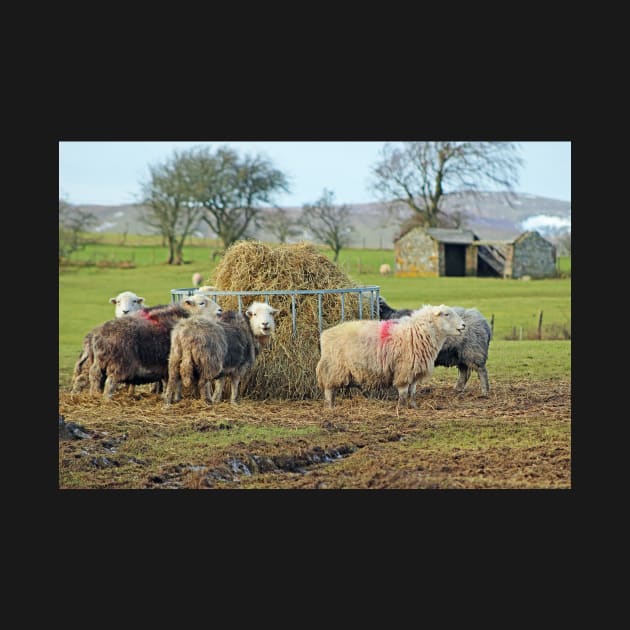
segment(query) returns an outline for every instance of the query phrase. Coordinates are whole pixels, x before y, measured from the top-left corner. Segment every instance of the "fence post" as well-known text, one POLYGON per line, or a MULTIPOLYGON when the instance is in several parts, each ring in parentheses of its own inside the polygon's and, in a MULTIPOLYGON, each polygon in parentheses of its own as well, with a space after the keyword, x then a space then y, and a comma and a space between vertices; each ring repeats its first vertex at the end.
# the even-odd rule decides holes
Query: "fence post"
POLYGON ((491 325, 491 334, 493 338, 494 336, 494 313, 492 313, 491 318, 490 327, 491 325))
POLYGON ((542 325, 543 315, 543 311, 541 310, 539 315, 538 328, 537 334, 538 336, 538 340, 542 340, 542 325))
POLYGON ((519 340, 522 341, 523 337, 523 328, 524 327, 520 326, 519 333, 519 340))

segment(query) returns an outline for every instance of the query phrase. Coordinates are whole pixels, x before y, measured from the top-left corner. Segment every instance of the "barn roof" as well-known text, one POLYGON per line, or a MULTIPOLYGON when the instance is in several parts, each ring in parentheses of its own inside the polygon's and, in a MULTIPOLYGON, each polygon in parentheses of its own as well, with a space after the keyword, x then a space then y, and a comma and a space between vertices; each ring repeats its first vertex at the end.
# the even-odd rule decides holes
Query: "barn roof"
POLYGON ((440 242, 459 244, 469 244, 478 239, 478 237, 470 230, 439 228, 427 228, 426 231, 431 237, 440 242))

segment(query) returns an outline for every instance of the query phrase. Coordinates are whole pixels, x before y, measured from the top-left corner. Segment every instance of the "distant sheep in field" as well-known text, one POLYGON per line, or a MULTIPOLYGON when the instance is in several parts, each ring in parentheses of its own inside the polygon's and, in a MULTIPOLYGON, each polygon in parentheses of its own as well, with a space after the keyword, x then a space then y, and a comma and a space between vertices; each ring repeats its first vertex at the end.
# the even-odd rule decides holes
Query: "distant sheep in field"
POLYGON ((412 312, 410 316, 389 321, 359 320, 346 321, 323 331, 320 338, 321 357, 316 367, 316 374, 319 387, 323 390, 326 404, 332 408, 336 389, 347 385, 395 386, 398 392, 397 414, 401 405, 409 404, 416 408, 415 393, 417 384, 429 379, 434 367, 434 362, 447 336, 460 334, 466 327, 460 316, 448 307, 426 305, 412 312))
POLYGON ((200 286, 196 289, 195 293, 208 294, 212 292, 217 291, 217 289, 215 286, 207 285, 202 285, 204 286, 200 286))
POLYGON ((192 275, 192 283, 194 287, 198 287, 201 283, 203 280, 202 274, 198 272, 197 272, 192 275))
MULTIPOLYGON (((489 346, 492 336, 491 326, 478 310, 473 308, 452 307, 455 312, 462 317, 466 327, 462 335, 447 338, 435 361, 435 366, 453 367, 457 365, 459 376, 455 389, 460 393, 464 391, 472 370, 476 371, 479 377, 482 395, 487 396, 489 392, 488 372, 486 366, 489 346)), ((394 319, 410 315, 412 309, 404 309, 396 310, 391 308, 382 297, 379 297, 379 315, 381 320, 394 319)))
POLYGON ((244 315, 235 311, 224 312, 216 323, 198 316, 178 323, 173 330, 171 344, 171 354, 169 358, 169 380, 165 397, 165 404, 181 400, 181 386, 192 387, 198 384, 199 392, 209 402, 220 402, 226 381, 229 376, 231 383, 231 392, 230 401, 234 404, 238 402, 240 381, 247 371, 252 368, 258 354, 275 330, 275 321, 274 316, 280 311, 265 303, 253 302, 246 310, 244 315), (211 390, 213 380, 217 380, 213 394, 211 390))
POLYGON ((390 265, 385 263, 381 265, 379 269, 379 273, 384 276, 391 275, 392 271, 390 265))
POLYGON ((103 390, 104 399, 111 399, 116 387, 120 382, 135 385, 165 380, 168 378, 168 359, 170 348, 170 333, 175 324, 180 320, 188 317, 203 308, 218 308, 217 304, 204 296, 188 296, 179 304, 166 305, 143 310, 132 316, 111 320, 95 328, 92 332, 91 354, 92 362, 89 370, 90 392, 96 394, 103 390))

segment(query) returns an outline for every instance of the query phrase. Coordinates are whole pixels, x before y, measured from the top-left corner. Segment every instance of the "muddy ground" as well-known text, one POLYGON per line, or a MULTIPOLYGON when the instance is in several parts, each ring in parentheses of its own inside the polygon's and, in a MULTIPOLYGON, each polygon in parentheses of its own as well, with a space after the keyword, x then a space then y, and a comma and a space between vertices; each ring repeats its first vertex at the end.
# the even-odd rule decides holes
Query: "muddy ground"
POLYGON ((147 391, 138 391, 133 398, 121 390, 109 404, 85 394, 75 396, 59 391, 59 488, 144 489, 381 489, 571 488, 571 412, 570 381, 530 382, 496 384, 486 399, 474 387, 457 397, 449 385, 437 383, 419 396, 419 409, 402 410, 397 417, 395 399, 370 399, 353 388, 343 394, 332 411, 325 410, 322 400, 294 401, 242 401, 237 407, 226 402, 211 406, 199 400, 185 400, 166 409, 160 399, 147 391))

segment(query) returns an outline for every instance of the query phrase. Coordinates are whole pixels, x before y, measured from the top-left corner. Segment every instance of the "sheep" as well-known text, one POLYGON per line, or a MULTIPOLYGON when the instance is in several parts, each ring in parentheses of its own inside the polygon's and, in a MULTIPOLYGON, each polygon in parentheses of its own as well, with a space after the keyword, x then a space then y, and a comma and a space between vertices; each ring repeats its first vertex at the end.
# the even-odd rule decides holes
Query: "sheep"
POLYGON ((379 269, 379 273, 384 276, 390 275, 392 271, 390 265, 386 263, 385 263, 381 265, 379 269))
POLYGON ((130 291, 125 291, 109 299, 110 303, 115 304, 115 317, 119 317, 136 312, 143 307, 144 298, 138 296, 134 293, 130 291))
POLYGON ((448 335, 460 335, 466 326, 460 316, 447 306, 424 305, 406 317, 387 321, 367 320, 350 320, 324 330, 319 338, 321 355, 316 367, 316 375, 319 387, 323 390, 326 405, 332 409, 336 389, 350 384, 367 385, 395 386, 398 392, 397 415, 401 406, 406 404, 416 408, 415 393, 417 384, 429 378, 432 373, 435 359, 448 335))
POLYGON ((197 272, 195 272, 192 276, 192 283, 194 287, 198 287, 201 283, 203 279, 201 273, 197 272))
MULTIPOLYGON (((434 365, 448 367, 458 366, 459 374, 455 389, 459 394, 464 391, 472 370, 476 371, 480 382, 482 396, 489 396, 489 383, 486 365, 489 345, 492 337, 492 331, 490 325, 484 317, 476 308, 453 307, 452 309, 461 316, 466 325, 464 333, 460 336, 447 338, 438 354, 434 365)), ((379 316, 381 320, 386 320, 408 316, 412 311, 408 309, 395 310, 390 307, 380 295, 379 297, 379 316)))
POLYGON ((195 293, 208 294, 218 290, 217 289, 216 287, 211 285, 202 285, 204 286, 199 286, 195 291, 195 293))
POLYGON ((181 400, 181 383, 190 388, 198 380, 199 394, 203 393, 206 401, 215 403, 221 400, 226 380, 229 376, 231 383, 230 403, 234 404, 238 403, 240 381, 244 375, 254 364, 258 353, 268 342, 275 329, 275 315, 281 311, 265 303, 253 302, 246 310, 244 315, 236 311, 225 311, 215 323, 197 316, 178 323, 173 330, 171 341, 171 354, 169 358, 169 380, 165 396, 165 405, 181 400), (215 393, 211 392, 212 380, 216 380, 215 393))
POLYGON ((136 315, 110 320, 92 330, 91 355, 92 361, 89 371, 90 393, 96 394, 103 390, 104 399, 111 399, 117 383, 144 384, 168 379, 168 358, 170 347, 170 333, 174 325, 181 319, 190 317, 193 313, 205 308, 219 308, 216 303, 201 295, 188 297, 179 304, 163 305, 140 311, 136 315))
POLYGON ((204 393, 206 401, 211 402, 211 385, 213 378, 219 374, 223 365, 223 358, 227 352, 227 340, 224 330, 218 323, 218 318, 224 313, 218 305, 216 309, 205 309, 187 319, 183 319, 176 324, 171 332, 171 344, 168 365, 168 382, 164 397, 166 406, 182 399, 182 384, 188 388, 198 387, 199 394, 204 393))
MULTIPOLYGON (((71 393, 75 394, 80 392, 88 386, 89 382, 89 371, 91 355, 91 332, 84 337, 82 350, 76 363, 74 368, 71 387, 71 393)), ((130 291, 125 291, 120 293, 115 297, 110 298, 109 303, 115 304, 115 317, 118 318, 135 313, 143 308, 144 297, 140 297, 130 291)), ((133 394, 133 387, 130 385, 130 393, 133 394)))
POLYGON ((227 351, 222 361, 223 365, 221 371, 217 376, 212 402, 220 402, 226 380, 229 376, 231 383, 231 390, 230 403, 237 404, 239 396, 238 390, 241 379, 254 364, 257 356, 262 348, 266 346, 275 330, 275 321, 274 316, 281 312, 266 303, 253 301, 245 311, 245 316, 239 312, 229 311, 224 313, 219 322, 225 332, 227 343, 227 351))

